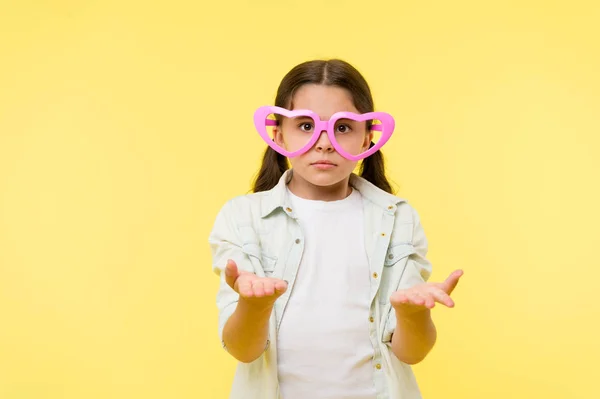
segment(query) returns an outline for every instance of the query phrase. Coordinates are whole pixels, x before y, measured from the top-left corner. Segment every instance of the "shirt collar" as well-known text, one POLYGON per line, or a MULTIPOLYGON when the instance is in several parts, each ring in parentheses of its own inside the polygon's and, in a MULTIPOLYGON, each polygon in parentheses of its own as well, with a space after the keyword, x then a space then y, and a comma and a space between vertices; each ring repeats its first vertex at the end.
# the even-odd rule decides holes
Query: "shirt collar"
MULTIPOLYGON (((354 173, 350 174, 350 185, 358 191, 365 198, 388 213, 394 213, 398 204, 405 201, 405 200, 392 194, 385 192, 370 182, 354 173)), ((287 185, 290 181, 292 176, 292 169, 287 169, 279 180, 276 186, 266 192, 262 202, 261 211, 261 217, 265 218, 278 209, 287 209, 291 211, 289 198, 287 192, 287 185)))

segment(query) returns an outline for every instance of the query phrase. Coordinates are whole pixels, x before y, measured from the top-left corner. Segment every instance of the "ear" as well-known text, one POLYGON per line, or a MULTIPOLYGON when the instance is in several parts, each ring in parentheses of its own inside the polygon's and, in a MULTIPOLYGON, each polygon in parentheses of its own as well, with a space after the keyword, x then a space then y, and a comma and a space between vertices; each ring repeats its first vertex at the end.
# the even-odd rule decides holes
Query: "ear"
POLYGON ((370 129, 365 135, 365 139, 362 146, 364 150, 368 150, 370 146, 370 144, 373 138, 374 134, 370 129))
POLYGON ((272 131, 274 139, 274 142, 278 145, 283 148, 285 148, 284 145, 283 135, 280 126, 273 126, 273 130, 272 131))

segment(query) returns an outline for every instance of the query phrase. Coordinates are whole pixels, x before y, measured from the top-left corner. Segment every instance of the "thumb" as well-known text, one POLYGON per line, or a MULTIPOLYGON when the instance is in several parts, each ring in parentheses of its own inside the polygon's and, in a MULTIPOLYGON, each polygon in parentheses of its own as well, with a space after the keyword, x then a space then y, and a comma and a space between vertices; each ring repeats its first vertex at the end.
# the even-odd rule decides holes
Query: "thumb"
POLYGON ((443 282, 444 291, 449 295, 451 294, 457 285, 460 278, 463 274, 463 270, 457 270, 453 272, 452 272, 448 278, 443 282))
POLYGON ((240 274, 238 268, 236 264, 233 260, 229 259, 225 268, 225 279, 227 284, 233 289, 234 289, 235 283, 240 274))

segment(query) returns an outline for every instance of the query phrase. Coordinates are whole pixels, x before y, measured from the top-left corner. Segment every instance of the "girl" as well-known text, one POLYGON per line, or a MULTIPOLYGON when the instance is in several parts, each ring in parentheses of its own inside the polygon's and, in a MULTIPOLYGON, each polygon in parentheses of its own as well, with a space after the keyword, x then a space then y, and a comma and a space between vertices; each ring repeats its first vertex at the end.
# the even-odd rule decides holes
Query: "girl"
POLYGON ((452 308, 454 303, 450 296, 463 272, 457 269, 442 283, 427 282, 431 272, 431 265, 426 257, 428 245, 418 214, 406 201, 393 195, 384 171, 384 160, 379 150, 394 130, 394 119, 386 113, 375 113, 370 88, 361 74, 349 64, 340 60, 316 60, 297 65, 281 81, 273 107, 262 107, 255 113, 255 125, 268 146, 252 193, 232 199, 220 210, 209 238, 214 269, 221 281, 217 297, 219 316, 219 334, 223 346, 239 362, 230 399, 362 399, 389 398, 416 399, 421 397, 411 366, 423 360, 434 345, 437 332, 429 314, 436 302, 452 308), (382 137, 375 145, 374 133, 380 131, 382 137), (272 137, 267 134, 267 126, 272 127, 272 137), (360 173, 353 173, 360 161, 360 173))

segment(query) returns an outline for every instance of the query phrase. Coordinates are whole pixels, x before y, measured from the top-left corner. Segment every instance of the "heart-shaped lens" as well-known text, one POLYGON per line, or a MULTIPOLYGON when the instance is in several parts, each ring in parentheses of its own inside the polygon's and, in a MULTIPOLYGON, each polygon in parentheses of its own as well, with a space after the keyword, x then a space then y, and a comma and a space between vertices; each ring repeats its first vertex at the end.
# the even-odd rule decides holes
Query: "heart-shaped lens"
POLYGON ((309 111, 290 111, 277 107, 262 107, 257 110, 254 117, 255 126, 260 134, 267 144, 280 153, 286 156, 290 157, 298 155, 310 148, 314 144, 315 138, 314 133, 316 125, 315 116, 309 111))
POLYGON ((343 156, 349 159, 356 160, 362 159, 372 154, 384 145, 390 137, 394 129, 394 119, 388 114, 380 112, 375 112, 363 114, 357 114, 344 112, 336 114, 331 120, 336 150, 343 156))
POLYGON ((377 129, 381 126, 381 121, 376 119, 368 119, 364 121, 359 121, 343 118, 337 120, 333 127, 335 140, 338 146, 347 153, 353 156, 359 156, 367 151, 372 146, 378 144, 382 137, 381 130, 375 130, 370 127, 377 129))

